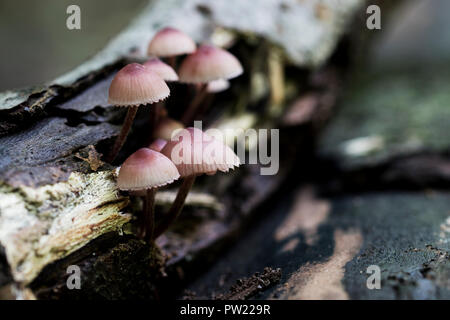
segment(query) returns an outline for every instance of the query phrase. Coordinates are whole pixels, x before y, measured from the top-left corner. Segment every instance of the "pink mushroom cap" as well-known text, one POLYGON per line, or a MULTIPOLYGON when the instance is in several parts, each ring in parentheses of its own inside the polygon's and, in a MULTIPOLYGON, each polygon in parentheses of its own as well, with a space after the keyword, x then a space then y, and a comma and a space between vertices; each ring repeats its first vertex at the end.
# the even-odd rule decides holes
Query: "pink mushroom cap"
POLYGON ((197 51, 185 58, 180 66, 178 71, 180 82, 189 83, 205 83, 220 79, 229 79, 237 77, 243 73, 242 65, 236 57, 227 51, 210 45, 203 45, 197 49, 197 51))
POLYGON ((167 85, 161 77, 155 72, 137 63, 133 63, 127 65, 120 70, 114 77, 109 88, 109 95, 108 102, 113 105, 120 106, 135 106, 155 103, 166 98, 170 95, 170 91, 167 85))
POLYGON ((148 148, 155 151, 160 152, 164 147, 167 143, 167 140, 162 139, 158 138, 151 143, 148 148))
POLYGON ((178 81, 178 76, 173 68, 167 64, 156 58, 153 58, 144 63, 144 66, 148 68, 156 73, 165 81, 178 81))
POLYGON ((176 29, 168 27, 157 32, 150 42, 148 46, 147 53, 150 56, 166 57, 170 57, 179 55, 193 53, 196 49, 196 45, 194 41, 188 36, 182 32, 176 29))
POLYGON ((224 79, 219 79, 212 81, 208 82, 207 88, 207 92, 210 93, 216 93, 221 92, 226 90, 230 87, 230 83, 228 80, 224 79))
POLYGON ((239 159, 232 149, 220 141, 208 135, 199 129, 191 127, 182 130, 172 138, 160 152, 170 158, 177 168, 181 177, 185 177, 195 175, 207 174, 212 175, 218 171, 227 172, 235 167, 238 167, 240 163, 239 159))
POLYGON ((127 158, 120 168, 117 181, 118 189, 134 191, 159 187, 171 183, 180 177, 176 167, 169 158, 158 152, 145 148, 141 148, 127 158))

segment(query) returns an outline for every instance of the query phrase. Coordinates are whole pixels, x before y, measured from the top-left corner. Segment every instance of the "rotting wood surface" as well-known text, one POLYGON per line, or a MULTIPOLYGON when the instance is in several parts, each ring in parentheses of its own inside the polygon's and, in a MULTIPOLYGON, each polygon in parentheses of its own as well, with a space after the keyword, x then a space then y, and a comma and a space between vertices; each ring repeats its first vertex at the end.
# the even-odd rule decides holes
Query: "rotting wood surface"
MULTIPOLYGON (((6 93, 0 97, 0 255, 0 286, 18 288, 18 294, 43 298, 77 298, 81 296, 99 298, 155 298, 159 295, 174 295, 164 291, 168 283, 177 283, 178 288, 193 275, 214 260, 220 250, 238 235, 277 191, 282 192, 293 165, 310 165, 313 144, 317 132, 328 119, 335 104, 342 71, 326 61, 334 49, 345 27, 342 21, 354 14, 361 2, 354 0, 338 9, 325 5, 319 9, 315 1, 285 2, 267 1, 269 8, 277 8, 279 14, 267 20, 268 26, 238 24, 252 22, 252 15, 238 22, 225 19, 234 16, 219 8, 231 8, 230 1, 219 1, 211 8, 201 1, 188 1, 182 7, 179 1, 156 1, 129 28, 93 59, 74 71, 41 87, 6 93), (219 95, 215 105, 205 120, 219 125, 242 119, 252 119, 244 123, 262 127, 282 127, 281 151, 283 155, 280 173, 274 177, 260 176, 258 166, 245 166, 230 176, 209 177, 198 182, 197 190, 208 192, 221 202, 213 207, 190 205, 177 225, 158 241, 159 248, 150 248, 133 237, 131 212, 139 212, 140 202, 116 191, 114 166, 100 162, 101 154, 107 151, 118 130, 123 111, 107 105, 105 91, 115 71, 129 61, 141 60, 144 45, 160 26, 171 23, 201 40, 211 39, 217 44, 227 45, 242 61, 247 74, 237 80, 229 95, 219 95), (313 23, 317 28, 316 39, 296 44, 287 41, 293 36, 288 34, 277 35, 280 29, 271 27, 281 21, 285 24, 294 21, 284 19, 285 15, 303 11, 307 18, 300 23, 313 23), (79 265, 92 284, 80 292, 69 292, 65 286, 66 267, 71 264, 79 265), (286 74, 284 96, 274 95, 274 82, 266 72, 269 61, 275 71, 288 65, 296 71, 286 74), (292 103, 293 116, 283 115, 280 122, 265 110, 270 108, 271 97, 284 108, 292 103), (245 112, 230 115, 217 112, 232 105, 244 106, 245 112), (190 11, 194 22, 187 27, 178 17, 190 11), (293 102, 305 96, 305 91, 310 99, 299 106, 293 102), (322 63, 324 68, 314 71, 308 69, 322 63), (277 58, 281 49, 282 59, 271 60, 275 51, 277 58), (143 285, 136 289, 128 284, 139 282, 143 285), (297 66, 308 70, 300 72, 297 66), (302 159, 301 151, 308 155, 302 159), (231 42, 220 43, 225 38, 231 42), (178 9, 168 13, 174 6, 178 9)), ((132 135, 118 160, 145 143, 145 126, 148 109, 142 107, 132 135)), ((179 103, 176 96, 167 105, 173 116, 178 116, 173 107, 179 103)), ((186 93, 184 86, 173 85, 173 93, 186 93)))

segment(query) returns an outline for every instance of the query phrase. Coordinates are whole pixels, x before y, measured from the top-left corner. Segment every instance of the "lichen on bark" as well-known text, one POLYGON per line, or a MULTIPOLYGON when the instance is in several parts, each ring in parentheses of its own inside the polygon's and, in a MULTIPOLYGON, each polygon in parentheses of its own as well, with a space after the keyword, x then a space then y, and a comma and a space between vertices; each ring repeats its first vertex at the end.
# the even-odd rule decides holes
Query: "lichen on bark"
POLYGON ((120 231, 123 225, 132 219, 129 214, 125 214, 121 211, 128 203, 128 199, 119 195, 115 185, 115 178, 113 172, 105 171, 91 174, 72 173, 67 181, 35 188, 26 187, 12 188, 3 184, 0 188, 0 243, 3 247, 15 281, 26 284, 33 280, 44 266, 68 255, 102 234, 113 231, 120 231))

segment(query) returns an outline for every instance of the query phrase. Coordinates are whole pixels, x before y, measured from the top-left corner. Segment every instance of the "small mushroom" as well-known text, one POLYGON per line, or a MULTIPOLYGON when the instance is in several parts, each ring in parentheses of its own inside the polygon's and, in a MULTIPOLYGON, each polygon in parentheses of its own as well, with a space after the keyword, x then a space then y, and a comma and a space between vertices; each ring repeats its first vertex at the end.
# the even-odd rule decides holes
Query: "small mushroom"
POLYGON ((121 130, 110 153, 107 158, 107 162, 113 162, 124 143, 130 130, 138 109, 140 105, 152 104, 162 100, 170 95, 170 91, 163 79, 154 72, 140 64, 136 63, 132 63, 127 65, 118 72, 113 79, 109 88, 109 95, 108 102, 113 105, 118 106, 125 106, 129 108, 121 130))
POLYGON ((178 70, 180 82, 195 84, 200 83, 204 84, 211 81, 221 79, 231 79, 243 74, 243 69, 241 64, 237 58, 229 52, 217 47, 209 45, 202 45, 192 54, 186 57, 178 70))
POLYGON ((154 223, 154 209, 155 195, 157 188, 171 183, 179 178, 180 176, 176 167, 171 160, 162 154, 153 150, 146 148, 141 148, 127 158, 120 168, 117 181, 118 188, 121 190, 134 191, 141 191, 145 189, 143 227, 141 225, 140 236, 149 241, 153 239, 154 223))
MULTIPOLYGON (((172 67, 167 64, 156 58, 153 58, 142 64, 146 67, 158 74, 163 80, 167 82, 171 82, 178 81, 178 76, 172 67)), ((164 103, 165 102, 161 101, 156 103, 154 107, 151 111, 150 114, 151 131, 153 131, 162 115, 165 112, 164 103)), ((150 136, 152 136, 152 132, 150 132, 150 136)))
POLYGON ((162 139, 158 138, 151 143, 148 148, 155 151, 160 152, 164 147, 167 143, 167 140, 162 139))
POLYGON ((221 92, 226 90, 230 87, 230 83, 228 80, 224 79, 218 79, 216 80, 215 80, 208 82, 207 88, 207 92, 210 93, 216 93, 221 92))
POLYGON ((184 128, 183 124, 171 118, 167 117, 166 117, 159 122, 154 131, 154 138, 158 138, 166 140, 171 140, 174 134, 179 130, 184 128))
POLYGON ((198 107, 202 102, 207 91, 208 83, 217 80, 222 79, 226 80, 234 78, 242 74, 243 70, 242 65, 236 57, 227 51, 210 45, 202 45, 195 52, 184 59, 178 71, 180 83, 181 82, 199 85, 196 95, 182 117, 182 122, 186 125, 192 121, 198 107))
POLYGON ((160 152, 170 158, 177 168, 180 175, 183 179, 175 200, 168 212, 162 219, 156 228, 154 234, 156 238, 166 231, 170 225, 174 222, 180 213, 184 204, 186 198, 197 176, 204 174, 213 175, 218 171, 227 172, 240 164, 239 158, 227 145, 203 132, 199 129, 190 127, 181 131, 170 141, 166 145, 160 152))
POLYGON ((157 58, 151 58, 143 64, 144 66, 157 73, 164 81, 169 82, 178 81, 178 76, 174 69, 170 66, 159 59, 157 58))
POLYGON ((169 59, 169 64, 175 69, 175 60, 176 56, 186 54, 190 54, 196 50, 196 45, 194 41, 188 36, 182 32, 174 28, 167 27, 156 33, 156 35, 152 39, 149 44, 147 50, 147 54, 150 56, 164 57, 169 59))

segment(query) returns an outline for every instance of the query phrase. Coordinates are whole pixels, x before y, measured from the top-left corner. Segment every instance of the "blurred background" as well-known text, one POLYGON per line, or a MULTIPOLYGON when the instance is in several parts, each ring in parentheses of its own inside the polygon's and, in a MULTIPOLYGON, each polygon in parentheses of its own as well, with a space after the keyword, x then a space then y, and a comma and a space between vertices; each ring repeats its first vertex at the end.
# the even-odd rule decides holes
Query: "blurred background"
POLYGON ((424 64, 441 64, 450 62, 450 2, 445 0, 413 0, 411 1, 402 1, 400 5, 388 19, 384 19, 382 14, 382 29, 379 35, 379 39, 374 43, 369 61, 372 67, 384 69, 395 69, 403 67, 416 68, 424 64))
POLYGON ((126 26, 129 22, 149 1, 143 0, 97 0, 93 1, 83 0, 46 0, 38 1, 16 0, 0 0, 0 38, 2 42, 0 49, 0 91, 37 84, 51 80, 69 71, 84 61, 88 59, 105 46, 107 42, 126 26), (67 30, 66 25, 66 9, 70 4, 75 4, 81 7, 82 30, 67 30))
MULTIPOLYGON (((109 40, 128 24, 131 19, 147 4, 147 0, 98 0, 94 1, 82 0, 71 1, 67 0, 44 0, 38 1, 16 0, 0 0, 0 38, 3 44, 0 48, 0 90, 28 86, 51 80, 67 72, 93 55, 106 45, 109 40), (67 30, 66 25, 66 8, 71 4, 78 4, 82 11, 82 30, 67 30)), ((367 65, 376 70, 397 69, 408 67, 415 68, 424 64, 444 64, 450 62, 450 2, 446 0, 409 0, 402 3, 387 20, 382 14, 382 29, 370 52, 370 56, 367 65)))

